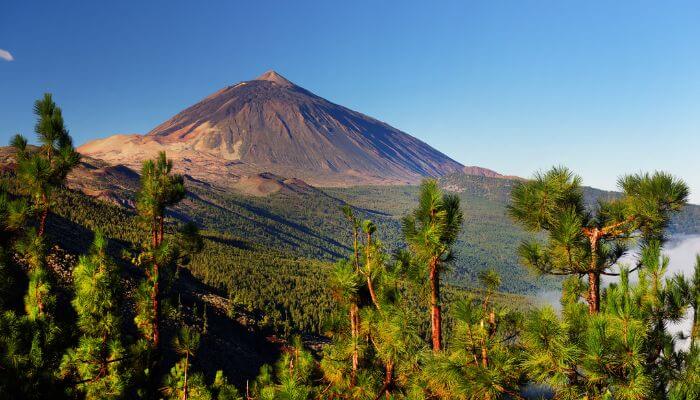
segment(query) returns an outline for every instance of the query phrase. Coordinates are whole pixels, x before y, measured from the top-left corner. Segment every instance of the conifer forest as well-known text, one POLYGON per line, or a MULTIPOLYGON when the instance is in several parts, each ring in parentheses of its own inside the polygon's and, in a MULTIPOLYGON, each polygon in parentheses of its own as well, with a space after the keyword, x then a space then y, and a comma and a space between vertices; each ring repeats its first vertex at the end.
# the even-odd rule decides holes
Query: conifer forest
POLYGON ((455 174, 406 186, 311 187, 259 197, 221 192, 184 173, 167 151, 155 152, 132 173, 133 188, 124 183, 123 204, 107 201, 69 184, 77 172, 92 173, 105 168, 75 148, 60 106, 49 93, 34 103, 34 137, 14 136, 3 150, 0 183, 0 399, 181 399, 296 400, 565 399, 576 400, 700 399, 700 255, 688 276, 669 272, 669 258, 664 251, 673 232, 698 230, 700 213, 689 203, 689 187, 682 179, 662 171, 637 172, 619 177, 616 193, 590 189, 574 171, 559 165, 524 179, 501 180, 455 174), (537 301, 538 291, 557 290, 556 302, 537 301))

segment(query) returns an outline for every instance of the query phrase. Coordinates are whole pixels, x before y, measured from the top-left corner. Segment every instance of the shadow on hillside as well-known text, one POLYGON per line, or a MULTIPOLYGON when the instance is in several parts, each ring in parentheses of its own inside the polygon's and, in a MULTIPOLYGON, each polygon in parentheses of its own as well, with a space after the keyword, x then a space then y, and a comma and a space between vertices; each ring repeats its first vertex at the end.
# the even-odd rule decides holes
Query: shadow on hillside
POLYGON ((86 254, 92 242, 94 235, 92 231, 82 226, 56 214, 50 212, 47 222, 46 230, 47 234, 47 243, 54 243, 59 245, 68 252, 76 254, 86 254))
MULTIPOLYGON (((274 213, 264 208, 240 201, 230 199, 232 202, 240 207, 245 209, 252 213, 269 219, 294 230, 305 234, 333 246, 350 250, 349 247, 331 238, 322 236, 308 227, 296 222, 290 220, 280 215, 274 213)), ((330 249, 324 249, 335 257, 343 256, 330 249)))
POLYGON ((264 208, 248 204, 243 201, 229 198, 224 200, 232 205, 248 212, 255 216, 271 221, 274 224, 266 224, 231 208, 214 202, 204 198, 195 193, 189 192, 188 194, 193 200, 201 202, 205 207, 212 207, 218 210, 235 216, 241 219, 248 224, 258 227, 262 232, 283 242, 292 249, 297 248, 299 244, 303 243, 318 250, 331 258, 336 259, 342 256, 339 252, 333 249, 333 247, 349 250, 349 248, 336 240, 326 237, 320 235, 308 227, 287 219, 264 208), (324 245, 314 243, 305 239, 304 235, 317 240, 324 245), (289 231, 284 231, 281 227, 286 227, 289 231), (274 226, 276 223, 279 227, 274 226))
MULTIPOLYGON (((241 388, 245 388, 246 380, 252 381, 258 374, 260 367, 266 363, 273 363, 278 359, 280 352, 280 345, 268 339, 266 333, 255 330, 228 316, 226 304, 228 300, 214 287, 205 284, 195 277, 187 269, 182 268, 172 290, 171 304, 175 307, 181 303, 183 319, 187 324, 203 328, 203 314, 206 309, 208 332, 202 336, 199 350, 193 364, 196 370, 205 374, 207 382, 212 382, 217 370, 223 370, 230 382, 241 388)), ((49 243, 56 244, 69 253, 78 256, 87 253, 95 235, 90 229, 52 213, 47 222, 47 238, 49 243)), ((141 269, 135 267, 121 257, 123 250, 130 248, 128 243, 109 238, 108 243, 108 253, 120 267, 123 278, 124 292, 132 293, 143 275, 141 269)), ((163 358, 164 373, 177 363, 178 357, 171 345, 173 338, 180 326, 171 318, 164 322, 161 334, 164 351, 163 358)), ((75 321, 75 316, 70 301, 72 297, 72 285, 64 279, 59 286, 59 310, 63 310, 60 316, 61 321, 75 321)), ((133 322, 135 306, 132 298, 127 297, 122 308, 122 316, 127 342, 140 336, 133 322)), ((208 238, 243 248, 247 247, 246 243, 219 238, 208 238)))
POLYGON ((352 206, 353 210, 361 212, 366 214, 370 216, 390 217, 396 217, 390 213, 379 210, 362 207, 354 205, 345 200, 330 194, 321 189, 319 189, 325 196, 335 201, 344 206, 347 205, 352 206))
MULTIPOLYGON (((281 352, 280 345, 268 339, 266 334, 243 324, 234 318, 229 317, 227 311, 227 299, 219 294, 217 289, 204 283, 192 275, 189 270, 182 268, 179 274, 179 279, 172 289, 184 311, 184 319, 188 324, 202 328, 204 324, 204 313, 206 312, 207 333, 202 337, 196 358, 193 362, 194 367, 205 374, 208 383, 213 380, 217 370, 222 370, 231 383, 244 390, 247 381, 252 382, 257 376, 261 367, 265 364, 274 363, 279 357, 281 352)), ((179 327, 169 325, 164 332, 165 343, 171 343, 174 335, 179 327)), ((173 365, 178 359, 173 352, 168 352, 165 365, 173 365)))
POLYGON ((235 239, 231 238, 224 238, 216 236, 203 235, 204 238, 213 242, 226 245, 245 250, 251 250, 252 248, 249 243, 242 240, 235 239))
MULTIPOLYGON (((84 226, 51 212, 47 221, 47 243, 57 244, 62 248, 70 253, 79 255, 88 253, 94 238, 94 232, 84 226)), ((135 268, 124 259, 122 255, 125 250, 129 250, 132 246, 128 242, 114 238, 108 236, 107 247, 107 252, 121 268, 128 272, 135 268)))

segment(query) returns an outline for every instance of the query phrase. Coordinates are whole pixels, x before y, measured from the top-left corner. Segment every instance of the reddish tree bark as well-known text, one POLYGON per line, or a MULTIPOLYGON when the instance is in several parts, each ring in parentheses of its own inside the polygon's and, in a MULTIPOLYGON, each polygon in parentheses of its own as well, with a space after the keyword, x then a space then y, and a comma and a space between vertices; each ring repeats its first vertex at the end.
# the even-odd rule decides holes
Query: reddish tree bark
POLYGON ((38 235, 39 237, 43 237, 45 232, 45 227, 49 209, 48 200, 46 195, 45 192, 42 196, 43 209, 41 214, 39 226, 38 235))
POLYGON ((599 295, 600 287, 600 275, 595 272, 588 272, 589 287, 588 300, 589 310, 589 314, 595 314, 599 312, 600 306, 600 299, 599 295))
POLYGON ((350 308, 351 333, 353 341, 352 368, 350 382, 351 386, 355 386, 357 379, 357 373, 359 366, 359 354, 356 342, 359 335, 359 312, 357 304, 353 303, 350 308))
POLYGON ((598 271, 598 247, 600 238, 604 235, 604 231, 602 231, 597 228, 585 229, 584 233, 588 236, 590 245, 591 259, 588 274, 589 286, 587 302, 588 302, 590 315, 598 313, 600 305, 599 303, 600 295, 599 293, 600 289, 599 285, 600 275, 598 271))
POLYGON ((367 232, 366 241, 366 262, 367 266, 366 271, 366 276, 368 288, 370 295, 371 300, 377 309, 381 308, 378 301, 371 277, 371 258, 370 260, 371 252, 370 246, 371 244, 371 234, 367 232))
POLYGON ((385 380, 384 384, 386 389, 385 388, 385 392, 386 400, 390 400, 391 398, 391 394, 393 387, 393 371, 394 367, 393 362, 390 361, 386 363, 385 370, 385 380))
POLYGON ((153 226, 152 238, 154 263, 153 266, 153 286, 151 294, 151 298, 153 311, 153 343, 156 348, 159 344, 159 265, 155 257, 156 250, 162 240, 159 236, 159 231, 162 232, 162 225, 159 226, 157 219, 153 226))
POLYGON ((439 272, 437 269, 437 260, 432 260, 430 264, 430 275, 429 275, 431 291, 431 326, 433 351, 436 352, 442 350, 442 329, 441 325, 442 321, 440 299, 440 289, 439 272))
POLYGON ((153 289, 151 295, 152 304, 154 316, 153 317, 153 343, 156 348, 159 344, 159 298, 158 300, 159 293, 158 270, 159 268, 157 262, 154 265, 154 278, 153 289))
POLYGON ((183 400, 187 400, 188 398, 188 377, 189 357, 189 352, 187 352, 185 361, 184 378, 183 399, 183 400))
POLYGON ((391 392, 393 389, 393 383, 394 365, 392 361, 385 363, 385 376, 383 385, 381 389, 375 399, 375 400, 379 400, 384 393, 386 400, 391 400, 391 392))

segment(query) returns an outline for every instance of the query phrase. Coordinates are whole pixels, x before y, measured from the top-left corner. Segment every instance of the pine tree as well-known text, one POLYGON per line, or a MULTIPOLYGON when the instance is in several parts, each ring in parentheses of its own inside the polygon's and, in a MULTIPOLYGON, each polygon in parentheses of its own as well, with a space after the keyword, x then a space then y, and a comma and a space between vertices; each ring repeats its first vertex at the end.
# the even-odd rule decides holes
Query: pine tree
POLYGON ((32 227, 14 243, 15 252, 20 255, 29 268, 29 286, 24 298, 26 315, 21 314, 12 309, 3 312, 0 318, 0 351, 6 362, 2 365, 7 367, 0 376, 7 379, 6 383, 0 378, 0 387, 4 386, 4 390, 18 398, 42 398, 50 393, 57 393, 61 390, 53 376, 60 359, 64 338, 52 314, 55 296, 51 288, 49 276, 45 263, 44 241, 32 227))
POLYGON ((691 347, 700 347, 700 255, 698 255, 696 259, 696 263, 694 267, 693 273, 688 290, 688 297, 692 310, 692 314, 691 347))
POLYGON ((12 250, 16 241, 22 232, 26 221, 29 215, 29 208, 24 198, 13 198, 9 192, 9 181, 0 175, 0 276, 3 276, 0 280, 0 311, 11 308, 15 305, 13 299, 20 296, 16 296, 18 289, 18 280, 20 273, 19 268, 12 261, 12 250))
POLYGON ((378 393, 377 398, 383 394, 387 400, 394 396, 398 396, 399 386, 408 386, 409 376, 413 371, 416 365, 416 356, 419 352, 421 340, 411 314, 397 304, 390 302, 383 302, 382 307, 369 308, 365 311, 363 321, 363 331, 367 336, 371 343, 378 362, 383 366, 383 377, 378 393))
POLYGON ((454 330, 451 335, 449 351, 427 357, 423 371, 423 379, 427 384, 428 392, 443 399, 485 399, 520 398, 519 391, 523 382, 520 361, 521 355, 515 339, 521 334, 521 314, 493 304, 493 295, 500 285, 500 277, 493 271, 489 270, 480 274, 479 279, 483 290, 481 298, 473 295, 458 301, 452 305, 455 322, 454 330))
POLYGON ((147 281, 143 283, 139 291, 139 312, 135 321, 152 345, 157 348, 159 344, 160 336, 159 322, 160 318, 161 285, 162 275, 171 271, 162 271, 160 267, 172 261, 172 257, 175 250, 172 244, 164 241, 164 233, 165 209, 181 201, 185 197, 184 181, 182 175, 172 174, 172 161, 167 159, 165 152, 161 152, 156 160, 149 160, 144 162, 141 173, 141 184, 137 199, 137 209, 143 222, 148 227, 149 239, 144 247, 145 251, 136 262, 145 266, 147 281))
POLYGON ((610 200, 600 200, 592 211, 585 206, 580 178, 564 167, 556 167, 543 174, 536 174, 533 180, 519 183, 512 190, 509 212, 516 221, 532 232, 546 231, 548 238, 545 246, 534 240, 525 243, 518 249, 523 263, 542 274, 588 276, 588 292, 586 296, 590 314, 598 313, 600 306, 600 275, 617 275, 610 270, 627 250, 626 245, 635 235, 647 242, 654 239, 663 241, 663 233, 672 212, 680 210, 687 200, 688 189, 685 183, 661 172, 626 176, 618 181, 623 193, 621 198, 610 200))
POLYGON ((30 320, 38 320, 47 318, 51 309, 55 302, 55 296, 52 292, 52 287, 49 272, 46 265, 46 248, 44 238, 40 236, 33 228, 28 230, 23 238, 15 244, 15 249, 25 260, 29 268, 29 285, 28 290, 24 298, 25 302, 25 310, 30 320))
POLYGON ((173 347, 176 353, 182 357, 181 359, 171 371, 170 375, 166 379, 165 385, 163 391, 170 399, 185 400, 191 399, 194 400, 211 398, 211 395, 200 373, 192 376, 190 371, 192 360, 198 349, 200 340, 200 333, 188 326, 183 326, 180 330, 178 334, 173 340, 173 347))
POLYGON ((603 292, 600 311, 589 316, 587 305, 581 303, 578 292, 587 290, 573 277, 565 283, 562 299, 563 310, 561 319, 549 308, 535 311, 528 316, 522 342, 525 358, 523 365, 532 381, 549 385, 560 399, 632 399, 665 398, 675 391, 682 392, 688 389, 678 378, 688 381, 687 370, 698 367, 692 363, 693 351, 685 352, 676 346, 674 333, 669 332, 669 324, 682 318, 689 303, 683 277, 675 276, 670 279, 664 277, 669 258, 661 256, 661 246, 659 240, 653 240, 642 247, 639 267, 635 267, 639 273, 638 284, 631 284, 629 268, 622 268, 619 281, 610 284, 603 292))
POLYGON ((421 185, 418 208, 403 219, 403 231, 410 250, 413 252, 415 258, 426 268, 429 279, 431 297, 430 298, 431 328, 432 345, 435 352, 442 350, 442 320, 440 292, 440 276, 446 267, 445 263, 452 258, 452 246, 456 240, 461 227, 463 216, 457 196, 452 194, 443 194, 435 180, 426 180, 421 185))
MULTIPOLYGON (((58 326, 51 315, 56 296, 52 289, 52 276, 46 264, 46 243, 45 236, 46 222, 53 200, 53 193, 64 185, 67 175, 80 162, 80 154, 75 151, 71 138, 65 126, 61 110, 54 102, 51 95, 47 93, 43 98, 35 102, 34 110, 37 120, 34 130, 40 145, 38 149, 30 148, 25 138, 17 134, 10 142, 14 148, 17 164, 15 175, 19 193, 28 197, 32 207, 31 212, 38 215, 38 232, 30 228, 15 245, 15 251, 23 257, 28 267, 29 285, 24 300, 27 317, 31 326, 32 342, 28 352, 31 365, 27 368, 41 370, 36 375, 35 382, 42 382, 49 386, 54 384, 51 377, 53 370, 60 360, 61 351, 57 348, 61 339, 58 326)), ((16 213, 20 208, 15 208, 14 214, 18 215, 27 213, 16 213)), ((17 203, 17 207, 24 207, 17 203)))
POLYGON ((335 264, 330 277, 330 288, 334 298, 343 309, 347 308, 349 323, 350 336, 346 341, 343 335, 334 337, 333 348, 327 349, 328 358, 324 361, 335 361, 324 363, 324 372, 327 378, 339 387, 344 380, 349 376, 348 390, 356 385, 360 359, 360 353, 362 344, 359 337, 360 327, 359 303, 362 280, 359 274, 355 269, 352 262, 343 259, 335 264), (350 371, 347 370, 345 363, 341 361, 339 366, 337 360, 346 358, 343 354, 349 348, 350 360, 350 371))
POLYGON ((377 295, 374 281, 377 275, 381 273, 381 269, 384 263, 383 254, 380 250, 380 244, 373 237, 376 231, 376 227, 372 221, 365 219, 362 223, 362 231, 365 235, 364 250, 364 264, 360 271, 366 280, 366 286, 369 293, 372 304, 377 308, 381 308, 377 295))
POLYGON ((397 290, 404 273, 401 262, 388 266, 382 243, 376 237, 377 228, 370 220, 360 222, 354 216, 351 209, 345 207, 344 212, 352 227, 354 249, 350 259, 337 262, 330 276, 330 288, 343 313, 349 312, 349 324, 339 323, 331 333, 334 342, 324 348, 324 356, 321 362, 321 370, 329 385, 324 392, 324 396, 351 399, 372 399, 376 397, 398 395, 408 379, 405 359, 415 358, 419 344, 417 331, 408 318, 408 314, 399 305, 400 297, 397 290))
MULTIPOLYGON (((180 360, 171 370, 165 379, 164 384, 161 391, 167 400, 182 400, 184 393, 183 389, 184 367, 184 360, 180 360)), ((213 398, 210 390, 205 381, 203 374, 199 373, 195 373, 188 377, 188 399, 193 400, 209 400, 213 398)))
POLYGON ((45 232, 46 220, 51 207, 52 195, 57 188, 63 185, 68 174, 80 161, 80 154, 75 151, 71 138, 65 126, 61 110, 53 100, 51 94, 47 93, 42 99, 35 102, 34 113, 37 118, 35 130, 40 147, 37 151, 31 151, 27 146, 27 140, 19 134, 12 139, 11 144, 16 150, 17 164, 17 177, 20 182, 20 190, 31 198, 34 210, 39 216, 38 236, 43 236, 45 232))
MULTIPOLYGON (((653 240, 642 248, 640 261, 642 266, 639 270, 639 281, 636 287, 639 306, 638 317, 643 321, 646 328, 646 338, 644 347, 646 372, 651 377, 655 396, 665 396, 669 384, 674 378, 678 368, 678 360, 684 357, 684 353, 678 349, 675 334, 669 331, 668 324, 680 322, 685 316, 689 304, 687 280, 679 274, 667 279, 666 275, 670 259, 662 254, 661 243, 657 240, 653 240)), ((612 290, 616 289, 616 285, 611 285, 612 290)))
POLYGON ((361 225, 364 238, 362 249, 364 259, 359 273, 364 277, 365 287, 363 291, 365 298, 361 303, 367 305, 361 308, 361 332, 371 346, 368 350, 367 375, 363 380, 362 390, 357 391, 355 398, 367 398, 367 387, 376 386, 376 395, 372 394, 369 398, 402 398, 410 390, 412 374, 418 369, 417 356, 421 353, 422 345, 416 320, 416 314, 405 296, 407 288, 411 284, 410 280, 415 275, 410 262, 405 258, 390 259, 385 252, 382 242, 377 238, 375 224, 366 219, 361 225), (375 384, 371 379, 376 373, 380 378, 375 384))
MULTIPOLYGON (((137 345, 139 356, 139 380, 144 379, 142 387, 155 397, 155 390, 160 379, 161 362, 160 333, 163 303, 169 301, 169 291, 173 282, 177 277, 177 268, 189 262, 193 254, 202 250, 203 242, 195 223, 188 223, 166 237, 165 220, 166 208, 175 205, 185 197, 184 181, 182 175, 172 174, 172 161, 167 159, 165 153, 161 151, 157 159, 145 161, 142 168, 140 189, 137 195, 137 211, 146 235, 141 245, 142 251, 132 259, 133 264, 143 268, 146 277, 139 285, 135 294, 136 313, 134 321, 142 336, 137 345)), ((201 378, 192 376, 192 383, 201 378)), ((176 364, 175 369, 184 367, 176 364)))
POLYGON ((214 381, 211 388, 212 390, 213 398, 217 400, 244 400, 240 394, 238 390, 234 385, 229 383, 228 380, 221 370, 216 372, 214 381))
POLYGON ((409 387, 410 375, 418 368, 417 357, 422 347, 415 316, 405 298, 405 290, 412 273, 409 263, 404 264, 404 260, 397 259, 391 262, 385 253, 383 243, 374 237, 376 229, 372 221, 364 221, 362 225, 365 236, 365 265, 363 273, 367 279, 369 298, 366 303, 369 305, 363 309, 362 330, 372 346, 375 362, 381 369, 381 379, 377 397, 384 395, 386 399, 403 396, 409 387))
POLYGON ((696 259, 696 263, 694 267, 693 274, 687 283, 685 289, 687 301, 690 308, 691 320, 691 327, 689 349, 678 357, 679 363, 676 373, 671 378, 669 384, 669 394, 668 398, 672 400, 683 400, 700 398, 700 323, 698 318, 699 314, 700 300, 700 254, 696 259))
MULTIPOLYGON (((253 386, 253 400, 275 400, 279 399, 294 400, 305 400, 313 398, 315 390, 312 379, 316 372, 315 361, 310 353, 303 348, 300 338, 295 337, 287 350, 276 364, 274 369, 268 365, 263 366, 253 386)), ((323 394, 319 395, 323 398, 323 394)))
POLYGON ((359 292, 361 288, 359 277, 360 268, 359 263, 359 233, 360 225, 359 220, 355 217, 351 208, 346 205, 342 210, 347 220, 351 223, 353 242, 353 254, 350 263, 340 263, 336 265, 331 284, 334 296, 339 302, 347 304, 350 323, 350 330, 351 334, 350 343, 352 350, 351 360, 350 387, 356 386, 359 366, 359 351, 360 353, 359 334, 360 324, 359 307, 360 297, 359 292), (348 264, 353 264, 351 269, 348 264))
POLYGON ((124 362, 128 356, 121 339, 120 303, 119 298, 121 284, 116 266, 106 253, 107 245, 106 239, 102 233, 97 231, 89 254, 81 257, 73 273, 73 279, 75 290, 75 297, 72 302, 78 316, 77 326, 81 334, 77 347, 68 350, 63 359, 60 371, 60 376, 85 395, 85 399, 117 399, 122 397, 129 382, 129 373, 124 362))
POLYGON ((66 176, 79 160, 79 156, 72 147, 70 136, 64 126, 60 110, 51 99, 50 94, 35 103, 35 110, 38 120, 35 130, 41 146, 38 150, 28 147, 27 140, 19 134, 12 139, 17 165, 8 177, 3 176, 0 185, 0 265, 4 279, 8 280, 10 291, 1 295, 10 309, 3 311, 0 323, 0 350, 5 361, 0 384, 0 392, 19 398, 40 398, 52 393, 59 397, 60 390, 53 374, 60 360, 64 338, 52 314, 55 296, 52 290, 51 275, 46 264, 46 242, 44 236, 47 216, 51 206, 52 193, 64 183, 66 176), (20 257, 28 272, 28 288, 24 296, 25 316, 18 312, 15 299, 21 299, 21 294, 15 292, 19 279, 11 279, 19 270, 8 252, 13 252, 20 257), (34 228, 26 229, 26 220, 33 215, 38 215, 38 233, 34 228), (14 198, 10 193, 10 185, 13 192, 27 197, 14 198))

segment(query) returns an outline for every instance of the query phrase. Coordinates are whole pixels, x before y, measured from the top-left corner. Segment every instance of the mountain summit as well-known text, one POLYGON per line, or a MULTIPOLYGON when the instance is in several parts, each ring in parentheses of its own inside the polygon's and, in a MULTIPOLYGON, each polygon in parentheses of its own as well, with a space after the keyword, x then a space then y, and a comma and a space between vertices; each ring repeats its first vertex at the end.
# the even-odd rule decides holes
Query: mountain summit
POLYGON ((239 83, 222 89, 180 112, 145 135, 118 135, 90 142, 80 147, 82 153, 110 162, 136 166, 144 159, 153 157, 157 151, 166 150, 184 172, 201 179, 226 183, 246 175, 268 172, 288 178, 299 178, 318 186, 343 186, 361 184, 389 184, 414 183, 427 176, 439 176, 461 170, 463 166, 421 141, 387 124, 324 99, 296 85, 271 69, 254 80, 239 83))
POLYGON ((257 78, 255 80, 272 82, 282 86, 291 87, 296 86, 290 81, 285 78, 273 70, 269 70, 261 75, 257 78))

